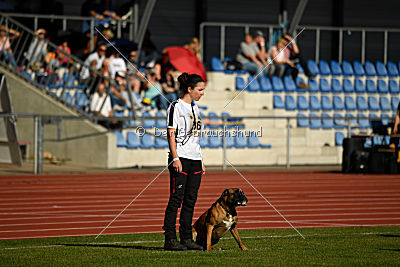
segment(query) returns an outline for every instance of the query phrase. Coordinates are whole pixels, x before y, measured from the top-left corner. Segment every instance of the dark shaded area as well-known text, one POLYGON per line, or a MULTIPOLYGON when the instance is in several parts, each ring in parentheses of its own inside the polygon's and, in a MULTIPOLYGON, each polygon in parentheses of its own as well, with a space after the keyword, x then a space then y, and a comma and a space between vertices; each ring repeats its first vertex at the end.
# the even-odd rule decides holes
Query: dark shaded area
POLYGON ((59 245, 69 247, 89 247, 108 248, 113 248, 132 249, 144 250, 153 251, 164 251, 163 247, 151 247, 132 245, 125 245, 107 244, 57 244, 59 245))

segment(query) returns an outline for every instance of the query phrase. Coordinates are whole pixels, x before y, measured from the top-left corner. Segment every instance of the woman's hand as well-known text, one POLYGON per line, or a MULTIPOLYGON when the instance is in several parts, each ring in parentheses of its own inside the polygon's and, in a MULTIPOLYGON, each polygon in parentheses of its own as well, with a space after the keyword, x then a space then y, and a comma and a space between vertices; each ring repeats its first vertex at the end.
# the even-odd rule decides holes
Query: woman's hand
POLYGON ((204 163, 202 161, 202 174, 205 174, 206 170, 204 163))
POLYGON ((180 160, 179 159, 173 162, 173 167, 176 172, 181 173, 182 171, 182 164, 180 160))

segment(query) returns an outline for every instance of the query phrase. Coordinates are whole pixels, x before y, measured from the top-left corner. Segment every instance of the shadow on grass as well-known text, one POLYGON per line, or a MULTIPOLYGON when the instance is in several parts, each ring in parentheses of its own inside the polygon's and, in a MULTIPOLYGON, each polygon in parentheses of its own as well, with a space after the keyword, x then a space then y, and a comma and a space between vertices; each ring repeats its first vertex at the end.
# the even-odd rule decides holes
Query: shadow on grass
POLYGON ((391 251, 400 252, 400 249, 379 249, 377 250, 387 251, 391 251))
POLYGON ((389 237, 396 238, 400 238, 400 235, 390 234, 380 234, 377 236, 384 237, 389 237))
POLYGON ((163 247, 151 247, 132 245, 123 245, 105 244, 58 244, 60 245, 68 247, 91 247, 110 248, 114 248, 133 249, 141 250, 156 251, 164 251, 163 247))

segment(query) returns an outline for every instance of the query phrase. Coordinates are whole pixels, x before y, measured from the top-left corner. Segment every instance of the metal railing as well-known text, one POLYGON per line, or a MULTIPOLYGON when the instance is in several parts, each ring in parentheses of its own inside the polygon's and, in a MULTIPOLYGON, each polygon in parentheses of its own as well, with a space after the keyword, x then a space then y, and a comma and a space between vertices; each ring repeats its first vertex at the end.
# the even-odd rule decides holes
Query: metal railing
MULTIPOLYGON (((397 48, 397 43, 389 43, 389 34, 400 34, 400 29, 394 28, 390 29, 386 28, 373 28, 369 27, 364 28, 358 27, 340 27, 318 26, 308 26, 300 25, 295 29, 298 31, 304 28, 304 31, 315 32, 315 51, 314 60, 318 63, 320 59, 321 49, 321 32, 333 32, 339 34, 338 43, 338 59, 339 63, 342 63, 343 59, 344 33, 352 33, 357 32, 361 33, 361 40, 359 44, 360 61, 363 65, 367 59, 366 48, 366 39, 368 33, 378 33, 382 34, 383 40, 383 49, 382 60, 386 65, 388 58, 389 44, 395 49, 397 48)), ((222 61, 226 55, 225 51, 226 37, 226 30, 229 28, 242 28, 245 33, 250 33, 250 28, 259 29, 266 29, 268 33, 268 39, 270 47, 275 42, 274 33, 276 30, 280 30, 284 32, 284 28, 280 25, 274 24, 253 24, 209 22, 204 22, 200 24, 200 51, 202 60, 204 63, 204 54, 208 51, 204 51, 205 37, 205 29, 213 27, 215 28, 219 28, 219 42, 220 46, 219 53, 219 57, 222 61)))
MULTIPOLYGON (((18 122, 17 118, 32 118, 34 123, 34 171, 33 169, 34 174, 41 174, 43 171, 43 146, 44 142, 62 142, 101 135, 118 130, 131 128, 136 130, 139 128, 135 126, 130 126, 129 122, 133 119, 129 117, 115 117, 99 118, 95 116, 70 116, 50 115, 28 114, 9 114, 1 113, 0 118, 10 118, 18 122), (88 120, 97 123, 99 119, 102 120, 117 120, 122 122, 123 126, 119 129, 107 130, 100 132, 95 132, 83 135, 64 137, 60 134, 61 130, 62 120, 88 120), (45 125, 50 124, 57 124, 57 138, 45 138, 45 125)), ((236 120, 286 120, 286 167, 290 169, 291 163, 291 126, 291 121, 301 119, 315 120, 316 119, 329 119, 334 120, 338 119, 334 117, 312 116, 237 116, 233 117, 221 116, 207 116, 202 119, 218 119, 222 122, 220 130, 229 131, 228 126, 228 120, 233 118, 236 120)), ((354 124, 354 118, 350 117, 341 117, 343 129, 347 129, 347 137, 351 137, 353 129, 359 128, 358 124, 354 124)), ((223 165, 222 166, 223 170, 227 169, 227 149, 226 135, 222 134, 223 165)), ((163 117, 156 117, 142 116, 135 119, 141 122, 141 126, 145 120, 155 120, 166 119, 163 117)), ((369 118, 368 121, 376 121, 389 120, 385 117, 379 118, 369 118)), ((157 137, 166 139, 162 136, 157 137)))
MULTIPOLYGON (((97 89, 97 85, 100 80, 108 84, 107 91, 107 95, 104 99, 98 114, 99 117, 103 107, 110 95, 110 86, 116 86, 114 81, 104 75, 99 71, 86 64, 81 60, 75 56, 67 53, 53 43, 38 35, 34 32, 8 16, 0 15, 0 26, 4 29, 2 38, 9 39, 11 50, 4 51, 5 41, 0 51, 7 54, 0 57, 0 64, 18 76, 67 106, 82 115, 87 116, 91 114, 90 103, 93 94, 97 89), (91 78, 86 79, 82 79, 81 73, 85 70, 88 71, 91 78), (17 31, 20 35, 16 38, 12 39, 12 35, 17 31), (71 95, 72 92, 76 94, 71 95)), ((129 84, 129 79, 127 79, 128 85, 128 95, 130 103, 134 104, 132 97, 132 93, 129 84)), ((131 116, 135 117, 134 108, 131 116)))
POLYGON ((93 50, 95 45, 94 42, 95 26, 99 24, 100 21, 107 22, 116 27, 116 34, 117 38, 122 38, 122 31, 124 24, 129 30, 128 40, 134 41, 137 35, 138 31, 138 4, 136 4, 130 9, 131 15, 129 20, 115 20, 111 18, 104 18, 100 20, 95 17, 89 17, 65 15, 51 15, 34 14, 12 13, 1 13, 4 15, 13 18, 19 18, 32 19, 33 24, 33 30, 35 31, 39 28, 40 20, 60 21, 62 25, 61 28, 64 32, 70 29, 75 30, 83 28, 83 23, 88 23, 90 36, 90 47, 91 51, 93 50), (69 27, 75 22, 80 22, 79 26, 69 27))

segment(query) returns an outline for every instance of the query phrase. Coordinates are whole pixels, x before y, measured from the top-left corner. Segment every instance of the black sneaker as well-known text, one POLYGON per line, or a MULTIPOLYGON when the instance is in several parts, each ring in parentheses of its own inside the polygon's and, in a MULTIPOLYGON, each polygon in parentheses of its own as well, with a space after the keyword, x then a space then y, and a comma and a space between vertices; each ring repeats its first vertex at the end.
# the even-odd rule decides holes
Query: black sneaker
POLYGON ((188 248, 186 249, 193 250, 203 250, 203 247, 200 245, 199 245, 196 243, 191 239, 183 239, 185 240, 181 240, 181 244, 185 246, 186 247, 188 248))
POLYGON ((170 240, 166 240, 164 246, 164 250, 177 251, 186 251, 187 249, 187 247, 181 244, 176 240, 178 239, 172 239, 170 240))

